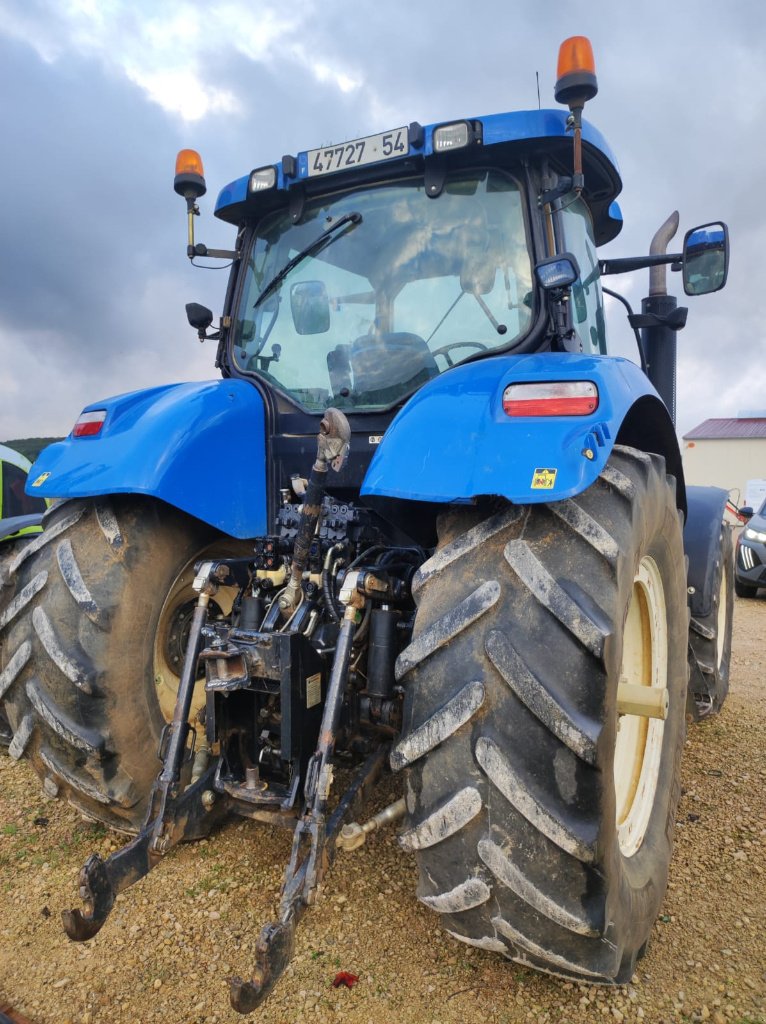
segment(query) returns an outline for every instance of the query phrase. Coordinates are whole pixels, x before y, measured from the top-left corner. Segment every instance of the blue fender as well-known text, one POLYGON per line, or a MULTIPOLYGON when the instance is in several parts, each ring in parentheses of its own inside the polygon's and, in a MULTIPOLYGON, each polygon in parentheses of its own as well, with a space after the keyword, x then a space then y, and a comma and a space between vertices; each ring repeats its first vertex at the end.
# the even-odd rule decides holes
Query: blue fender
POLYGON ((522 355, 501 355, 458 366, 429 382, 409 400, 387 430, 366 474, 361 493, 375 506, 382 499, 408 499, 432 503, 467 503, 480 496, 497 495, 516 503, 541 503, 567 499, 587 489, 603 470, 623 425, 631 424, 620 436, 620 442, 640 446, 644 430, 652 438, 645 449, 665 455, 671 472, 680 473, 678 448, 668 411, 640 367, 623 358, 551 352, 522 355), (511 417, 503 411, 502 399, 505 388, 511 383, 586 380, 597 384, 599 405, 590 415, 511 417))
POLYGON ((26 492, 36 496, 61 498, 90 497, 120 493, 142 494, 160 499, 234 537, 242 539, 267 534, 265 411, 263 401, 253 385, 240 380, 233 379, 168 385, 122 395, 88 405, 84 411, 106 410, 106 420, 97 436, 69 437, 44 449, 30 470, 26 492))
POLYGON ((691 614, 697 618, 704 618, 712 612, 715 593, 715 578, 717 565, 720 558, 720 538, 729 492, 716 487, 688 486, 687 491, 688 511, 684 526, 684 548, 688 561, 688 582, 691 594, 690 600, 691 614))

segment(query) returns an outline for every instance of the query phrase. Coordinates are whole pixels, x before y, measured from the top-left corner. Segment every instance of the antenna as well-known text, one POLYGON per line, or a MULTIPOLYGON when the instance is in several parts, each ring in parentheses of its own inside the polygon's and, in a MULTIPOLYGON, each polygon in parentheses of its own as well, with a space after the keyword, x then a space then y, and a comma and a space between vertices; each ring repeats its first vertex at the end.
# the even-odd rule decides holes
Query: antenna
POLYGON ((537 96, 538 98, 538 109, 541 109, 540 89, 539 80, 539 73, 540 72, 536 71, 537 96))

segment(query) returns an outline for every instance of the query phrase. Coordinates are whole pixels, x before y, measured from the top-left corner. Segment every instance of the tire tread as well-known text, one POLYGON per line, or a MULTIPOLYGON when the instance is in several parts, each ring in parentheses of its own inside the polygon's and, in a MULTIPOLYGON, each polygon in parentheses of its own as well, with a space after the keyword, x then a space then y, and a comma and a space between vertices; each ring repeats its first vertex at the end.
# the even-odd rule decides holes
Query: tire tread
POLYGON ((590 489, 567 502, 496 512, 477 524, 475 511, 448 513, 440 523, 441 545, 421 570, 416 593, 418 610, 413 638, 397 664, 397 677, 405 686, 404 728, 391 763, 405 770, 408 822, 401 844, 415 853, 420 871, 419 899, 440 914, 448 933, 468 944, 496 952, 541 971, 580 980, 620 983, 629 976, 655 918, 651 907, 661 899, 680 784, 676 773, 683 741, 686 674, 682 660, 688 629, 685 577, 675 483, 660 458, 616 445, 610 462, 590 489), (645 501, 649 499, 654 533, 664 540, 675 617, 669 646, 673 653, 673 722, 667 819, 661 827, 665 861, 652 885, 654 894, 617 922, 606 886, 605 831, 617 834, 601 814, 603 757, 611 741, 607 697, 607 668, 620 653, 623 608, 616 603, 618 594, 631 594, 635 569, 629 558, 647 532, 645 501), (468 685, 485 687, 483 703, 451 730, 430 724, 468 685), (474 598, 486 580, 501 591, 478 616, 460 614, 461 629, 444 628, 461 604, 474 598), (473 908, 440 899, 478 878, 492 895, 473 908), (475 813, 450 816, 451 827, 442 827, 441 811, 457 793, 475 792, 475 813))

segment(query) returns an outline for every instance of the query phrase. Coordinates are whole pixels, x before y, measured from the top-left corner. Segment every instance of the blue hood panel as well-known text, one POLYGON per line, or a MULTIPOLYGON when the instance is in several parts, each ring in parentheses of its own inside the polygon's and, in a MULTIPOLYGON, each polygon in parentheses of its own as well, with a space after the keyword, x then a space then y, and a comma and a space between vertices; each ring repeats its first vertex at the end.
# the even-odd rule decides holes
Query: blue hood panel
POLYGON ((84 411, 104 409, 108 415, 98 436, 66 439, 45 448, 29 472, 27 493, 50 498, 89 497, 117 493, 135 493, 156 497, 238 539, 266 534, 266 453, 264 404, 255 387, 245 381, 229 379, 168 385, 127 394, 90 404, 84 411))
POLYGON ((361 490, 364 495, 442 503, 467 502, 480 495, 498 495, 516 503, 541 503, 575 496, 593 483, 605 465, 622 422, 631 406, 644 395, 659 397, 642 371, 633 362, 620 358, 561 353, 498 356, 459 366, 432 380, 411 398, 388 428, 368 470, 361 490), (510 417, 502 409, 503 390, 513 382, 584 380, 595 382, 599 393, 599 406, 590 416, 510 417))

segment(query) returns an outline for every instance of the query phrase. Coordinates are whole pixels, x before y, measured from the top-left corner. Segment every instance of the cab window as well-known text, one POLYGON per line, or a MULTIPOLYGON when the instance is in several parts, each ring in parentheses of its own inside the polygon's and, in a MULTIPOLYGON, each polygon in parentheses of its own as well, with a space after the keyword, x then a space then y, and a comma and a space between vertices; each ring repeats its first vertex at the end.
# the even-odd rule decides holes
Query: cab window
POLYGON ((582 343, 584 352, 594 354, 605 354, 607 350, 606 330, 599 267, 590 214, 586 205, 580 198, 564 206, 561 212, 564 229, 564 249, 574 254, 580 269, 580 278, 572 287, 572 310, 574 326, 582 343))

